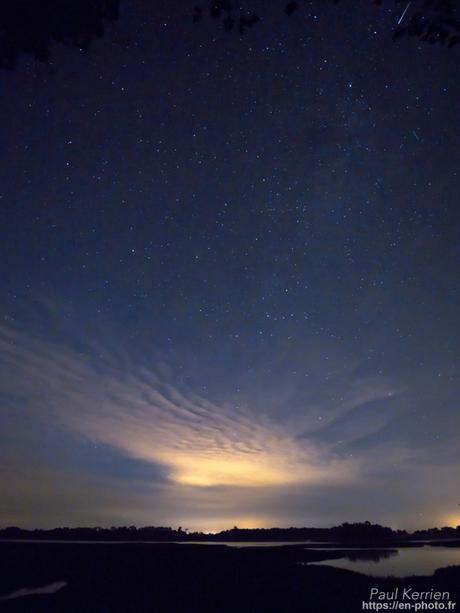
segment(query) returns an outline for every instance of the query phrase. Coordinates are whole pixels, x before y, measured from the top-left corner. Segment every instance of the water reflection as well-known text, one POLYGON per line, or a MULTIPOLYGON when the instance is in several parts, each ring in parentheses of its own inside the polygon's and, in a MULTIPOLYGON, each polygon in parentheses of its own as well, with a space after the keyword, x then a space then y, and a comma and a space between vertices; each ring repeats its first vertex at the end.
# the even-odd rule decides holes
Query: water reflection
POLYGON ((370 550, 355 552, 347 554, 346 559, 352 562, 358 562, 360 561, 377 563, 384 559, 387 559, 393 556, 398 556, 398 550, 379 550, 370 550))
POLYGON ((349 553, 343 558, 314 563, 315 564, 330 566, 346 569, 372 576, 383 577, 387 576, 402 577, 414 575, 431 576, 437 569, 452 565, 460 565, 460 547, 425 546, 416 548, 401 548, 397 550, 371 550, 363 552, 349 553))

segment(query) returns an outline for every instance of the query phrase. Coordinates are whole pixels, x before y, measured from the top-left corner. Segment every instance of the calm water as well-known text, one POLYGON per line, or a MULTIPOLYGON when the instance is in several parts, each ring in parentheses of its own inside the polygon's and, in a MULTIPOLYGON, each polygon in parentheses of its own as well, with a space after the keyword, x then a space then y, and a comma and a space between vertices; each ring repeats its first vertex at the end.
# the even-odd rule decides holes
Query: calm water
POLYGON ((374 550, 364 553, 358 552, 345 558, 314 563, 320 565, 331 566, 350 570, 368 575, 381 577, 388 576, 402 577, 413 575, 432 575, 436 569, 452 565, 460 565, 460 547, 434 547, 426 545, 419 548, 403 548, 393 551, 374 550))
MULTIPOLYGON (((309 563, 343 568, 368 575, 381 577, 388 576, 402 577, 413 575, 432 575, 436 569, 452 565, 460 565, 460 546, 454 547, 431 546, 427 544, 422 547, 402 548, 392 550, 381 548, 366 549, 356 548, 356 552, 352 553, 341 559, 309 563)), ((184 541, 177 544, 214 545, 226 545, 230 547, 268 547, 288 545, 312 545, 313 541, 265 542, 191 541, 184 541)), ((22 540, 18 542, 73 544, 86 544, 90 545, 107 544, 121 545, 132 543, 164 543, 164 541, 90 541, 22 540)), ((315 542, 318 546, 314 547, 315 550, 334 551, 336 548, 322 548, 321 543, 315 542)), ((336 549, 346 548, 349 550, 354 549, 343 544, 336 549)))

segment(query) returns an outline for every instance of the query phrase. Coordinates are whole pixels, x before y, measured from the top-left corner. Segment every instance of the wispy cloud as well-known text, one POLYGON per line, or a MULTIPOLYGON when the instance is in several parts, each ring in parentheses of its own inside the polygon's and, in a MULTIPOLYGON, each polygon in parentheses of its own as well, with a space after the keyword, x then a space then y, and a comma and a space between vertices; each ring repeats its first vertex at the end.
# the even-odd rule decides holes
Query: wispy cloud
POLYGON ((299 435, 299 425, 295 420, 275 421, 273 417, 257 415, 248 409, 234 406, 230 403, 217 404, 183 384, 179 386, 165 368, 154 364, 138 363, 118 354, 96 339, 87 344, 80 343, 78 351, 59 343, 51 343, 4 326, 0 333, 0 345, 6 373, 4 384, 10 395, 20 399, 44 419, 98 442, 111 445, 130 457, 163 465, 173 483, 196 487, 209 486, 270 487, 294 484, 333 483, 356 478, 359 467, 356 461, 337 457, 324 445, 307 444, 299 435))

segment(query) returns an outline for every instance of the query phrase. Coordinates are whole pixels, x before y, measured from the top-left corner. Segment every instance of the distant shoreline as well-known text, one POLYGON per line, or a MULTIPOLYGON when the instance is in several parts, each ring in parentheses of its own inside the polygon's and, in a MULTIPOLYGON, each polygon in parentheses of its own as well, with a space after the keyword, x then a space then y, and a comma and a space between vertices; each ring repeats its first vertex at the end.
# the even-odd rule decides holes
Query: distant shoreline
POLYGON ((111 540, 95 539, 80 540, 75 538, 71 539, 19 538, 0 538, 0 543, 40 543, 50 545, 69 545, 73 544, 78 545, 165 545, 226 546, 242 548, 247 547, 261 547, 265 548, 276 547, 281 547, 311 549, 317 550, 340 549, 387 549, 414 548, 423 547, 427 545, 433 547, 441 546, 448 547, 460 547, 460 539, 412 540, 360 541, 285 541, 277 540, 269 541, 251 540, 247 539, 243 541, 227 540, 203 540, 197 541, 193 540, 173 541, 162 540, 162 541, 115 539, 111 540))
POLYGON ((339 544, 371 545, 416 546, 425 543, 451 543, 454 547, 460 540, 460 525, 455 528, 447 527, 408 532, 404 530, 397 530, 368 522, 345 524, 329 528, 271 528, 241 529, 237 527, 217 533, 192 532, 181 528, 175 529, 168 527, 142 527, 128 526, 106 528, 98 527, 88 527, 41 529, 30 530, 17 527, 8 527, 0 530, 0 541, 94 542, 171 543, 281 543, 292 544, 332 546, 339 544))

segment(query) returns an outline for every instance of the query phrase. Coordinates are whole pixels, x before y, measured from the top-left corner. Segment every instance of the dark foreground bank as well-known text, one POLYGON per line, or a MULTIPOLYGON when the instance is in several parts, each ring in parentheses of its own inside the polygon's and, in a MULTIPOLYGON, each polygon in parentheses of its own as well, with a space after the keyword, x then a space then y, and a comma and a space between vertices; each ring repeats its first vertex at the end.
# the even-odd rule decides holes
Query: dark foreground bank
POLYGON ((0 611, 39 613, 179 613, 206 612, 296 613, 361 612, 363 601, 369 601, 370 592, 373 587, 388 592, 407 586, 419 591, 437 590, 450 593, 450 599, 460 607, 460 566, 438 570, 433 577, 416 577, 404 579, 378 579, 339 569, 305 565, 300 563, 341 557, 343 552, 314 551, 292 546, 265 548, 231 548, 217 545, 147 544, 98 545, 84 544, 0 543, 0 596, 22 588, 42 586, 64 581, 68 585, 55 594, 33 595, 0 602, 0 611))

